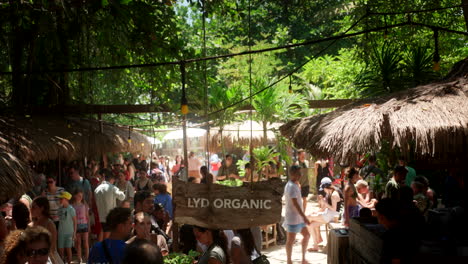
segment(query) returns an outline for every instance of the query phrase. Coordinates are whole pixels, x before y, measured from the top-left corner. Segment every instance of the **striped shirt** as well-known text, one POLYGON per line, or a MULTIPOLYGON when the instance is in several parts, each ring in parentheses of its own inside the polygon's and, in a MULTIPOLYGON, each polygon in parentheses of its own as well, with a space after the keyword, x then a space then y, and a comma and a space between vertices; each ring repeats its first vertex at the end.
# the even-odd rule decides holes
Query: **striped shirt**
POLYGON ((46 196, 49 202, 50 207, 50 211, 51 219, 55 222, 59 221, 59 218, 58 211, 60 207, 60 199, 57 197, 64 191, 65 191, 63 187, 57 187, 56 192, 54 193, 50 193, 46 188, 46 196))

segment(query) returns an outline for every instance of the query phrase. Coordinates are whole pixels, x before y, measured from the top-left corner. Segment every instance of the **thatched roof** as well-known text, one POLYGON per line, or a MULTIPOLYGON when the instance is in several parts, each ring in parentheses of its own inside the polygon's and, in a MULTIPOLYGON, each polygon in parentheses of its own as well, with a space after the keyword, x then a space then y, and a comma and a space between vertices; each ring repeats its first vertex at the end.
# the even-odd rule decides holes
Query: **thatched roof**
POLYGON ((435 157, 443 159, 449 159, 459 155, 468 156, 468 58, 456 65, 444 81, 421 86, 387 96, 371 100, 361 100, 337 109, 327 114, 317 115, 292 121, 284 125, 280 129, 283 135, 293 141, 296 147, 307 149, 311 153, 317 155, 332 155, 339 161, 348 163, 354 161, 356 153, 363 153, 380 150, 383 140, 389 141, 392 147, 399 147, 404 155, 413 150, 416 156, 435 157))
POLYGON ((18 116, 0 116, 0 200, 23 193, 32 187, 32 172, 29 168, 28 161, 34 162, 59 159, 66 160, 78 159, 84 157, 98 157, 104 153, 113 152, 149 153, 151 146, 146 136, 134 131, 130 132, 131 143, 128 142, 128 128, 104 124, 102 134, 100 130, 99 122, 95 120, 85 120, 77 118, 66 118, 55 116, 34 116, 30 118, 18 116))
POLYGON ((54 160, 60 158, 66 160, 71 160, 81 158, 85 156, 90 157, 99 156, 104 153, 111 152, 122 152, 126 151, 135 153, 150 152, 150 143, 145 136, 135 131, 131 131, 132 144, 127 139, 129 135, 128 128, 114 126, 104 124, 102 134, 99 130, 99 122, 94 120, 86 120, 75 118, 66 118, 54 116, 34 116, 30 118, 15 116, 13 117, 0 117, 0 148, 15 155, 23 160, 35 161, 50 160, 54 160))

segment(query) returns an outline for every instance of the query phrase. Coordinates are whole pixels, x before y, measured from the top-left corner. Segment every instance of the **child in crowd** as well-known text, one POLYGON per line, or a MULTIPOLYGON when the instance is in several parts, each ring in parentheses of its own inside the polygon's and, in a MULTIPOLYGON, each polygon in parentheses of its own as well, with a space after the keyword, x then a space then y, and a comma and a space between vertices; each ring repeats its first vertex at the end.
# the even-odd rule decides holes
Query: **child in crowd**
POLYGON ((356 184, 356 189, 358 194, 357 201, 361 208, 374 208, 377 201, 376 199, 371 199, 371 193, 369 192, 369 188, 368 183, 364 180, 358 180, 356 184))
POLYGON ((58 240, 58 247, 60 255, 64 260, 64 248, 67 254, 66 263, 71 263, 72 257, 72 251, 73 241, 76 234, 77 221, 75 209, 68 203, 72 197, 70 193, 65 191, 61 193, 58 198, 60 198, 60 203, 62 207, 59 210, 59 217, 58 240))
POLYGON ((77 253, 78 259, 80 262, 86 262, 89 256, 89 244, 88 240, 89 228, 89 207, 83 199, 83 193, 80 189, 74 192, 73 198, 72 205, 75 210, 76 214, 77 227, 76 228, 75 248, 77 253), (84 254, 82 255, 82 249, 81 245, 83 244, 84 254))

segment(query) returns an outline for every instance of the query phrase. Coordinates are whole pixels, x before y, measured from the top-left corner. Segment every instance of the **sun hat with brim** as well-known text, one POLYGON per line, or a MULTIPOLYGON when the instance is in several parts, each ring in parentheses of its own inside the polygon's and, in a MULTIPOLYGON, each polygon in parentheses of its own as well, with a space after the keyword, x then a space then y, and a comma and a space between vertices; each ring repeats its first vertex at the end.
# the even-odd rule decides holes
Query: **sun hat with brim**
POLYGON ((63 198, 69 200, 72 198, 72 195, 68 192, 65 191, 63 192, 58 196, 56 197, 59 198, 63 198))
POLYGON ((323 188, 328 188, 332 186, 332 182, 330 178, 328 177, 324 177, 321 181, 320 187, 319 190, 322 191, 325 189, 323 188))

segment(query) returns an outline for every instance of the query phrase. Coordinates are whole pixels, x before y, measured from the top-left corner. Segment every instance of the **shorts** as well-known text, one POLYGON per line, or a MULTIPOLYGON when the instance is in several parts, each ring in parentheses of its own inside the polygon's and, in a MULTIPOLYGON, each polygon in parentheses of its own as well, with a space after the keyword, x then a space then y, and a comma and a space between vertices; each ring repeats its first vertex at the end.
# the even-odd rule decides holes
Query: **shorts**
POLYGON ((305 223, 299 223, 301 224, 291 225, 283 225, 284 228, 285 226, 286 231, 290 233, 300 233, 304 227, 306 227, 305 223))
POLYGON ((308 196, 310 192, 310 187, 308 186, 304 186, 302 187, 301 188, 301 197, 303 197, 303 198, 308 196))
POLYGON ((334 218, 339 216, 339 213, 335 211, 331 210, 327 208, 326 207, 325 211, 319 213, 319 215, 321 215, 324 220, 324 221, 328 223, 333 221, 334 218))
POLYGON ((57 234, 58 238, 58 241, 57 246, 59 249, 64 248, 72 248, 73 246, 73 234, 67 234, 59 233, 57 234))
POLYGON ((110 232, 111 231, 109 227, 106 223, 102 222, 101 223, 102 231, 105 232, 110 232))
POLYGON ((77 224, 77 233, 85 233, 89 231, 88 226, 88 224, 77 224))

